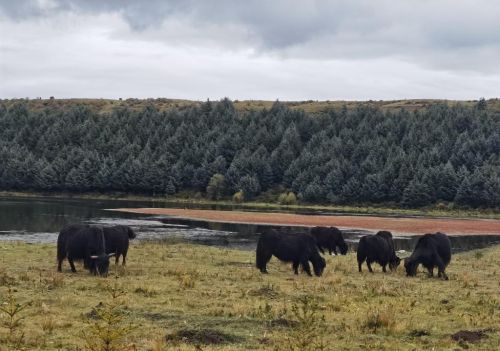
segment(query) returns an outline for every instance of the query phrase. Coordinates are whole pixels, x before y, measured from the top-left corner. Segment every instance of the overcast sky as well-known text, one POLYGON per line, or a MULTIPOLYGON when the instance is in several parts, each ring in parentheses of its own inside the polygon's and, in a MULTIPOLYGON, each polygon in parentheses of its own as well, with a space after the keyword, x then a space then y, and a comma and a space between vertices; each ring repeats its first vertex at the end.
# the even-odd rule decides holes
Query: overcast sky
POLYGON ((228 97, 233 99, 298 100, 352 100, 420 98, 470 99, 500 97, 500 0, 245 0, 171 0, 0 0, 0 98, 28 97, 85 98, 154 97, 183 98, 201 100, 228 97))

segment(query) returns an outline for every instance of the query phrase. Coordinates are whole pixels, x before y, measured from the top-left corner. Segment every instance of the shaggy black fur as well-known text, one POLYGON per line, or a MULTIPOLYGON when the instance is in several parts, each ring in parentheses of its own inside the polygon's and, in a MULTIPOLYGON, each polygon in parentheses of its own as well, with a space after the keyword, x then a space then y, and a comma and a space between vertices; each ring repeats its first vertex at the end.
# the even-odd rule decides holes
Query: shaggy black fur
POLYGON ((341 254, 346 255, 348 247, 343 237, 342 232, 338 228, 334 227, 313 227, 310 232, 315 239, 318 247, 320 251, 324 254, 324 249, 328 249, 330 255, 332 254, 332 250, 337 256, 337 252, 336 248, 338 247, 341 254))
POLYGON ((300 264, 304 271, 310 276, 312 275, 310 270, 309 261, 311 261, 316 276, 321 276, 326 264, 325 260, 319 253, 315 240, 311 235, 302 233, 292 234, 281 233, 275 230, 271 230, 262 234, 258 241, 256 253, 256 267, 263 273, 267 273, 266 265, 273 255, 283 262, 292 262, 294 273, 298 275, 298 268, 300 264))
POLYGON ((122 256, 122 265, 126 265, 126 258, 129 246, 129 240, 134 238, 137 236, 132 229, 128 226, 120 225, 110 227, 103 227, 106 246, 106 254, 115 253, 115 264, 118 264, 120 255, 122 256))
POLYGON ((83 260, 85 268, 95 275, 99 274, 103 276, 107 276, 109 264, 109 257, 114 255, 107 255, 105 251, 105 241, 103 229, 99 227, 93 227, 86 225, 68 225, 61 230, 58 237, 57 246, 58 271, 61 271, 62 263, 66 257, 71 267, 72 272, 76 272, 74 264, 74 260, 83 260))
POLYGON ((386 267, 388 263, 391 270, 395 270, 400 264, 400 259, 395 255, 394 245, 391 232, 386 231, 381 231, 374 235, 370 235, 364 236, 360 239, 357 251, 358 270, 362 273, 362 263, 366 260, 369 271, 373 273, 371 263, 376 262, 382 266, 384 272, 386 272, 386 267))
POLYGON ((411 256, 406 259, 404 265, 408 276, 416 276, 418 265, 422 264, 428 271, 429 278, 433 276, 433 271, 434 267, 438 267, 438 277, 442 277, 443 279, 448 280, 445 269, 451 260, 451 246, 450 241, 447 235, 439 232, 434 234, 425 234, 418 240, 415 248, 411 256))

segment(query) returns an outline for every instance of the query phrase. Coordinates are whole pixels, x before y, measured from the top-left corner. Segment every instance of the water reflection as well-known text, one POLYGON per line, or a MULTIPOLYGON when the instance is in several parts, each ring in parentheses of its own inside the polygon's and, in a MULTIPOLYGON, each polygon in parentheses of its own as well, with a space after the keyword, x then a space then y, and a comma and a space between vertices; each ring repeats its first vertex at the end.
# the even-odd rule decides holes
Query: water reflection
MULTIPOLYGON (((254 250, 260 232, 272 226, 210 222, 182 219, 163 216, 150 216, 138 214, 114 212, 103 210, 107 208, 132 207, 173 207, 179 204, 170 204, 162 202, 140 201, 65 199, 43 198, 24 198, 0 197, 0 240, 17 240, 29 242, 55 242, 60 228, 69 223, 78 223, 82 222, 103 225, 110 225, 121 224, 130 225, 138 234, 138 240, 177 240, 215 246, 219 246, 249 250, 254 250)), ((467 236, 451 237, 452 249, 456 251, 485 247, 500 242, 500 236, 476 236, 467 236)), ((351 250, 355 250, 360 236, 373 233, 365 230, 344 230, 344 235, 351 250)), ((416 244, 417 236, 409 237, 396 237, 395 242, 396 250, 411 251, 416 244)), ((277 227, 278 229, 293 232, 305 232, 308 228, 300 227, 277 227)), ((190 207, 231 210, 231 206, 216 206, 210 205, 200 206, 192 205, 190 207)))

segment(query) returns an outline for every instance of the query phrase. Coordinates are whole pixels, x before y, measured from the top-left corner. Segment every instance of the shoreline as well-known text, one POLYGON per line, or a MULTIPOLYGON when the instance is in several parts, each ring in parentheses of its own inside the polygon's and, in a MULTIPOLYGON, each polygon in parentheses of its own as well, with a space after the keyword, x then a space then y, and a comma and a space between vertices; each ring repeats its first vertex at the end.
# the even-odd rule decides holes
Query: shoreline
POLYGON ((162 215, 201 221, 260 225, 295 226, 309 227, 318 226, 334 226, 344 229, 363 229, 376 231, 381 230, 389 230, 394 234, 403 236, 418 235, 440 231, 452 235, 500 235, 500 221, 492 219, 459 219, 437 218, 393 217, 359 216, 340 215, 336 216, 316 215, 304 215, 285 213, 248 212, 240 211, 195 210, 175 208, 118 208, 105 210, 112 211, 141 214, 162 215))
POLYGON ((430 208, 410 209, 395 207, 388 207, 368 205, 364 206, 359 205, 309 204, 283 205, 271 202, 261 202, 257 201, 253 202, 235 203, 231 201, 223 200, 216 201, 203 198, 197 199, 189 197, 159 197, 129 194, 125 193, 75 193, 55 192, 51 193, 33 192, 0 191, 0 197, 17 198, 38 198, 92 200, 105 200, 125 202, 125 201, 136 202, 146 202, 162 204, 172 204, 180 206, 217 207, 221 209, 236 210, 245 210, 249 209, 256 210, 297 211, 326 211, 338 214, 365 216, 413 217, 420 218, 439 218, 462 219, 487 219, 500 220, 500 213, 495 209, 446 209, 430 208))

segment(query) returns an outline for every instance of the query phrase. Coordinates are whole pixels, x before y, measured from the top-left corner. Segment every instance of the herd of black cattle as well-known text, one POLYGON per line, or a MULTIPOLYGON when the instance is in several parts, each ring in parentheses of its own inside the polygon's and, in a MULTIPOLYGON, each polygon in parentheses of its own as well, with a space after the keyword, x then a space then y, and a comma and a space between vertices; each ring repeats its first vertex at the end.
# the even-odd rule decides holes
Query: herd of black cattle
MULTIPOLYGON (((298 275, 298 267, 301 266, 308 275, 312 275, 309 264, 311 261, 315 275, 321 276, 327 262, 320 254, 326 249, 337 254, 337 247, 342 255, 347 254, 348 247, 340 230, 334 227, 313 227, 309 233, 284 233, 273 230, 263 233, 260 237, 257 245, 256 258, 257 268, 263 273, 267 273, 266 265, 273 255, 284 262, 292 262, 294 273, 298 275)), ((451 244, 447 235, 439 232, 434 234, 426 234, 419 238, 411 256, 405 259, 404 265, 408 276, 415 276, 420 263, 428 270, 429 276, 433 276, 434 267, 438 267, 438 277, 448 280, 445 270, 451 259, 451 244)), ((360 239, 357 250, 358 270, 362 272, 362 265, 365 261, 370 272, 373 272, 371 265, 374 261, 381 265, 384 273, 388 264, 390 270, 395 270, 399 265, 401 260, 396 254, 392 234, 387 231, 380 231, 376 234, 364 236, 360 239)))
MULTIPOLYGON (((309 233, 286 233, 271 229, 262 233, 257 243, 256 258, 256 266, 263 273, 267 273, 267 264, 273 255, 283 262, 291 262, 295 274, 298 274, 299 265, 308 275, 312 275, 309 263, 310 261, 316 276, 321 276, 326 265, 326 261, 321 255, 325 249, 336 254, 338 249, 343 256, 347 253, 348 247, 340 230, 334 227, 313 227, 309 233)), ((74 260, 83 260, 84 268, 88 269, 92 274, 106 276, 108 272, 110 257, 115 256, 116 265, 122 255, 122 264, 125 265, 130 240, 137 236, 130 227, 121 225, 110 227, 105 227, 76 224, 63 227, 59 234, 57 244, 58 271, 62 271, 62 263, 64 259, 68 259, 72 272, 76 272, 74 260)), ((448 280, 445 270, 451 259, 451 248, 450 241, 447 235, 439 232, 434 234, 426 234, 419 238, 412 254, 404 262, 405 269, 408 276, 416 276, 417 268, 421 263, 428 271, 429 276, 433 276, 433 271, 437 266, 438 272, 438 277, 448 280)), ((371 264, 375 262, 381 265, 384 273, 388 264, 390 270, 396 270, 402 260, 396 255, 392 234, 387 231, 380 231, 376 234, 364 236, 360 239, 357 250, 358 271, 362 272, 362 265, 365 261, 370 272, 373 272, 371 264)))

